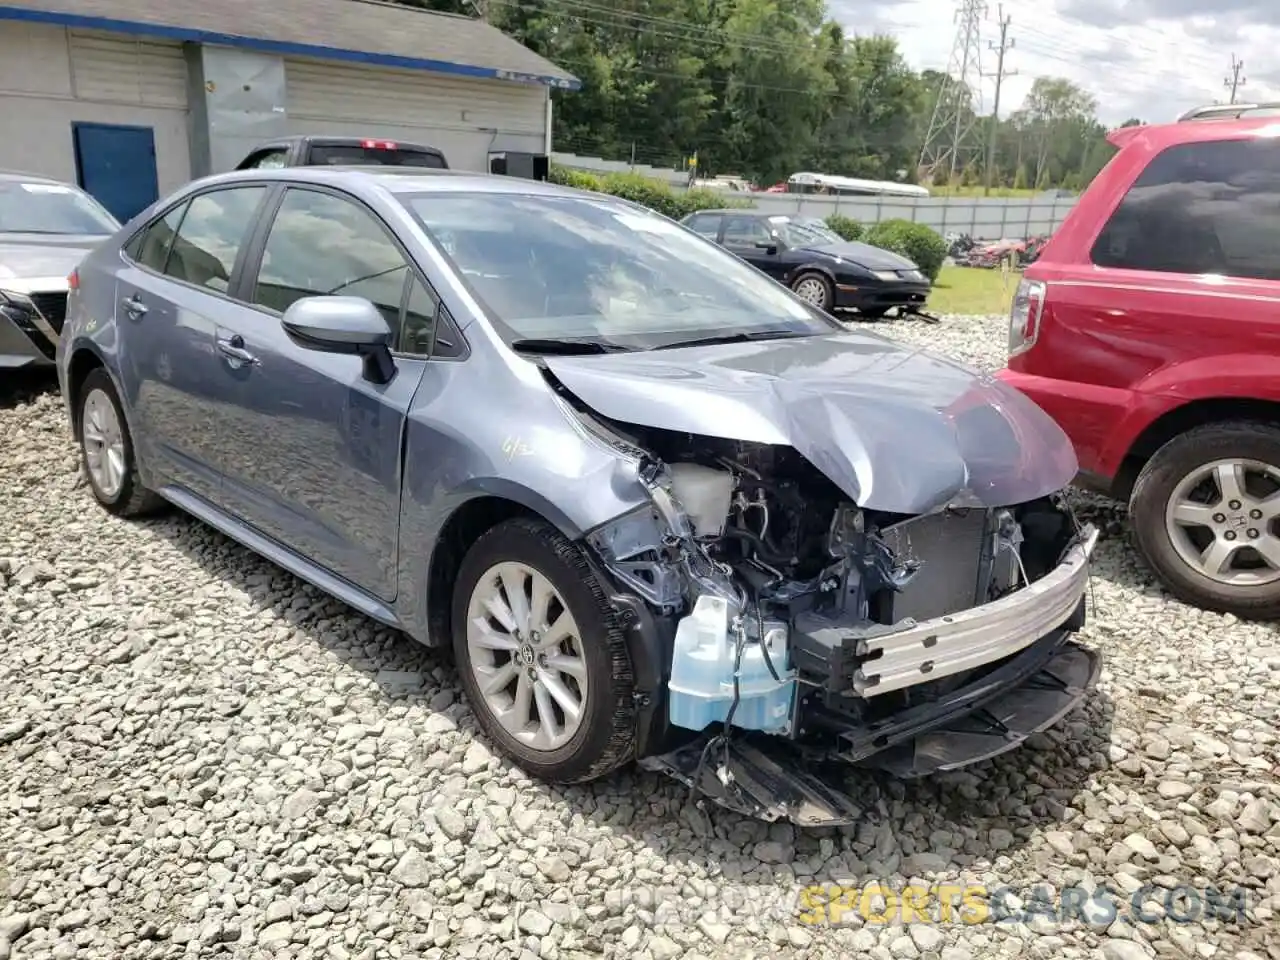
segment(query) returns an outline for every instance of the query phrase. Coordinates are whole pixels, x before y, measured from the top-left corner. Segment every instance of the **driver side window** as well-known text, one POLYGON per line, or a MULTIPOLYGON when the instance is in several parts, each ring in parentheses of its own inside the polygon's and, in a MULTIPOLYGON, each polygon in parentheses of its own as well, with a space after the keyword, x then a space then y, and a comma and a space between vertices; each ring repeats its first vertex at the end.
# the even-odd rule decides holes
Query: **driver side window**
POLYGON ((382 313, 392 330, 398 330, 409 265, 380 222, 364 209, 348 199, 312 190, 292 188, 287 191, 268 233, 251 302, 281 314, 296 300, 309 296, 334 295, 359 296, 371 301, 382 313))

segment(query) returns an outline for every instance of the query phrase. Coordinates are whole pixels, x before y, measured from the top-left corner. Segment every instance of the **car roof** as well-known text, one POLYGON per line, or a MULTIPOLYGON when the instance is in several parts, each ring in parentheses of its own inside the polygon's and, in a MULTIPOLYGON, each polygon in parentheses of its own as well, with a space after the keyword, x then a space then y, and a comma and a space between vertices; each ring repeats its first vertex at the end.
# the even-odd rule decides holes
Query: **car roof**
POLYGON ((208 176, 187 185, 192 188, 246 181, 283 181, 357 190, 380 189, 395 194, 434 193, 480 193, 543 196, 589 196, 599 200, 622 204, 627 202, 611 196, 524 178, 456 170, 374 165, 326 165, 240 170, 208 176))
POLYGON ((30 182, 62 185, 75 188, 75 185, 47 176, 15 170, 0 169, 0 181, 15 182, 30 182))
POLYGON ((1280 134, 1280 116, 1247 116, 1238 118, 1190 119, 1161 124, 1141 125, 1119 128, 1108 132, 1107 139, 1113 146, 1122 147, 1130 143, 1143 142, 1154 150, 1173 145, 1231 139, 1245 139, 1262 136, 1274 137, 1280 134))

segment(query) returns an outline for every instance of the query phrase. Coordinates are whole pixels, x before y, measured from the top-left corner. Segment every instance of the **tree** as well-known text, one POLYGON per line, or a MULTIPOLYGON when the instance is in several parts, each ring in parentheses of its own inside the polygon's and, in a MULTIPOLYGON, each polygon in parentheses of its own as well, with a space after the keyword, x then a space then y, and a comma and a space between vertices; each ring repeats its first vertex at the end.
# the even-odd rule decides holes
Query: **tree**
POLYGON ((1071 151, 1072 140, 1083 139, 1086 127, 1093 123, 1097 105, 1095 99, 1065 78, 1039 77, 1034 82, 1025 102, 1025 109, 1034 133, 1036 145, 1036 163, 1033 181, 1038 189, 1046 188, 1055 174, 1059 182, 1066 174, 1067 156, 1071 151), (1051 160, 1059 162, 1059 169, 1055 170, 1050 167, 1051 160))
MULTIPOLYGON (((675 167, 696 150, 700 175, 731 172, 771 184, 803 169, 873 179, 915 180, 920 153, 938 98, 962 110, 962 123, 991 120, 973 116, 973 92, 942 72, 910 69, 892 36, 852 34, 833 20, 823 0, 610 0, 609 4, 547 0, 396 0, 409 6, 475 16, 483 8, 492 24, 581 79, 582 90, 555 93, 553 142, 562 151, 675 167)), ((996 124, 995 184, 1041 187, 1087 183, 1112 154, 1091 96, 1064 78, 1040 77, 1021 108, 996 124)), ((957 157, 957 173, 967 182, 983 178, 982 156, 957 157)))

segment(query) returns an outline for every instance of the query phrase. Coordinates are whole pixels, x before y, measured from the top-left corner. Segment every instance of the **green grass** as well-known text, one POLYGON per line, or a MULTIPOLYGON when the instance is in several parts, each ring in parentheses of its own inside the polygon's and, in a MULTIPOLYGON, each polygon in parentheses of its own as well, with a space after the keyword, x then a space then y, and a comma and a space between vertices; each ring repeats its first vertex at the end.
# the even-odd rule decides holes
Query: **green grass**
MULTIPOLYGON (((963 197, 982 197, 986 195, 981 185, 975 186, 935 186, 927 185, 932 195, 942 197, 948 196, 963 197)), ((990 193, 990 197, 1011 198, 1025 198, 1034 197, 1040 190, 992 186, 990 193)))
POLYGON ((942 267, 928 300, 926 309, 934 313, 969 314, 1002 314, 1008 312, 1020 275, 1016 270, 1005 274, 999 269, 970 268, 947 265, 942 267))

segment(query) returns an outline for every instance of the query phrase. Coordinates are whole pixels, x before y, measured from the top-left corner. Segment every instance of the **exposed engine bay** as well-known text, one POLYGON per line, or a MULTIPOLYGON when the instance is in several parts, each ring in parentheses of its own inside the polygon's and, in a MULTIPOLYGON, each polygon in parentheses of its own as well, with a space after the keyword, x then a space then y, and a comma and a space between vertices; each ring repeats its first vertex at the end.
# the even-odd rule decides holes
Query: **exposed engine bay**
MULTIPOLYGON (((653 763, 701 790, 704 779, 720 790, 719 802, 771 818, 759 803, 729 801, 750 780, 799 782, 749 743, 752 733, 782 738, 818 759, 861 763, 911 738, 913 718, 969 701, 973 689, 1020 661, 1026 669, 1032 647, 1043 646, 1042 664, 1083 621, 1087 562, 1097 532, 1082 529, 1059 494, 1001 508, 948 504, 921 516, 863 510, 792 448, 716 439, 590 418, 592 429, 638 458, 653 509, 636 511, 591 532, 587 538, 609 571, 660 615, 676 622, 667 693, 669 724, 677 731, 719 731, 653 763), (734 774, 726 740, 746 735, 739 757, 755 756, 753 763, 734 774)), ((839 821, 838 803, 813 779, 792 802, 772 811, 800 822, 793 808, 806 806, 813 823, 839 821)), ((895 772, 911 776, 962 765, 947 746, 929 759, 916 747, 895 772)), ((1072 664, 1069 678, 1032 673, 1074 705, 1080 697, 1081 669, 1096 679, 1096 660, 1072 664)), ((993 717, 982 718, 1004 750, 1046 725, 1037 706, 1035 729, 1014 730, 993 717)), ((756 798, 777 794, 757 783, 756 798)))

